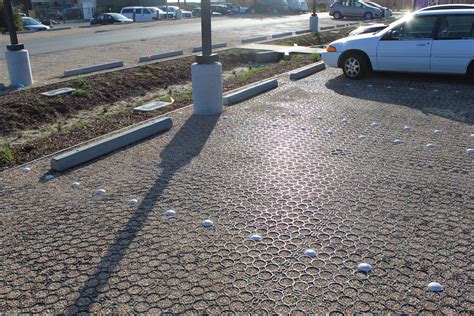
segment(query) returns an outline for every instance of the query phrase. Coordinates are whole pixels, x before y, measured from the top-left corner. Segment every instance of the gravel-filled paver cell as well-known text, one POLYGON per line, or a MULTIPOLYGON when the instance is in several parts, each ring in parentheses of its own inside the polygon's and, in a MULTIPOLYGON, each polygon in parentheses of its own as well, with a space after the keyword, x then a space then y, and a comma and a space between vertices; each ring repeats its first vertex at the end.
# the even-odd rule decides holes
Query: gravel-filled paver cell
POLYGON ((16 168, 0 174, 0 258, 2 265, 0 307, 3 312, 54 313, 77 314, 82 312, 208 314, 314 313, 318 314, 363 312, 405 314, 431 313, 470 314, 474 311, 471 292, 473 203, 472 156, 465 149, 473 147, 471 105, 474 98, 473 86, 462 82, 421 80, 407 77, 378 76, 348 85, 339 70, 331 69, 296 82, 282 77, 278 88, 227 109, 221 116, 204 117, 194 116, 190 107, 169 114, 175 126, 170 131, 82 167, 54 177, 50 182, 38 181, 50 171, 47 159, 28 164, 28 173, 16 168), (358 272, 360 263, 370 264, 370 271, 358 272), (81 183, 79 189, 70 188, 73 182, 81 183), (416 91, 408 92, 407 85, 416 86, 416 91), (165 215, 170 208, 177 212, 171 216, 165 215), (401 139, 403 143, 394 146, 393 139, 401 139), (138 201, 132 206, 127 205, 130 198, 138 201), (432 150, 425 147, 430 143, 437 145, 432 150), (202 225, 210 219, 213 225, 202 225))

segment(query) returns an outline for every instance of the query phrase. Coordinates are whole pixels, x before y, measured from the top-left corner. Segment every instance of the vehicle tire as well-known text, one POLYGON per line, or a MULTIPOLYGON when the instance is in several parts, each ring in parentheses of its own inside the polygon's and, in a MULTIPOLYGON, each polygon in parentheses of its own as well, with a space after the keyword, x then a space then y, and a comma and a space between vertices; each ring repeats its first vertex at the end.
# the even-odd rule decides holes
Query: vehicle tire
POLYGON ((362 54, 358 53, 347 54, 344 59, 342 64, 342 68, 344 73, 347 78, 354 80, 358 80, 364 77, 368 73, 369 69, 369 64, 366 56, 362 54))
POLYGON ((338 20, 342 18, 343 17, 341 13, 339 11, 335 11, 333 15, 334 19, 338 20))
POLYGON ((470 65, 468 67, 466 72, 466 76, 469 80, 474 81, 474 61, 471 61, 470 65))
POLYGON ((364 15, 364 20, 372 20, 373 18, 373 14, 370 12, 366 12, 364 15))

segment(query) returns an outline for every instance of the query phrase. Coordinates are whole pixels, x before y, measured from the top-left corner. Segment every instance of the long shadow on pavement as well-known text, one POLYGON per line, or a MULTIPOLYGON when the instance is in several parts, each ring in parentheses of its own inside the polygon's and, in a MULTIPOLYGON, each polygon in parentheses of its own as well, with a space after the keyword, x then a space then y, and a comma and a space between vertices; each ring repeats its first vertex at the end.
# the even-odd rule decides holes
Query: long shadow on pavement
POLYGON ((339 94, 356 98, 377 102, 399 105, 417 109, 426 114, 436 115, 468 124, 474 124, 474 82, 468 80, 462 76, 439 75, 396 73, 373 73, 363 80, 357 81, 350 80, 341 75, 327 81, 326 87, 334 91, 339 94))
POLYGON ((218 120, 220 115, 210 116, 200 116, 192 115, 185 123, 170 142, 160 154, 161 162, 159 166, 161 169, 161 173, 154 185, 150 188, 137 209, 130 218, 125 226, 121 229, 107 253, 101 260, 95 271, 84 284, 84 286, 80 291, 80 295, 75 302, 67 308, 66 313, 89 312, 92 304, 96 302, 102 288, 106 285, 114 270, 119 264, 138 232, 142 229, 149 214, 175 174, 177 172, 188 164, 195 157, 199 155, 206 142, 213 130, 218 120))

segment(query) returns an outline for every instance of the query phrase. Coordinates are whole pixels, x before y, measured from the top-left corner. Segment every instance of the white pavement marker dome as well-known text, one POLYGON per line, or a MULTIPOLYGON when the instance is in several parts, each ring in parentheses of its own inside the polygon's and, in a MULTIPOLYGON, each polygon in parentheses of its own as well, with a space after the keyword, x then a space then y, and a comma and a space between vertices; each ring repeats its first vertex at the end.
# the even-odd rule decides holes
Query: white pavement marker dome
POLYGON ((335 132, 331 129, 327 129, 326 133, 329 135, 333 135, 334 133, 335 132))
POLYGON ((366 263, 359 263, 358 266, 358 271, 362 272, 367 273, 371 272, 373 268, 372 267, 370 264, 366 263))
POLYGON ((429 286, 427 286, 430 291, 435 292, 440 292, 444 290, 444 288, 440 283, 436 282, 432 282, 427 285, 429 286))
POLYGON ((170 209, 171 210, 167 210, 165 214, 168 218, 173 217, 177 214, 176 213, 175 211, 170 209))
POLYGON ((316 251, 313 249, 309 249, 311 248, 307 249, 304 251, 304 255, 310 257, 316 257, 317 255, 316 251))
POLYGON ((392 142, 397 145, 402 143, 403 142, 399 139, 396 139, 392 142))
POLYGON ((128 205, 133 206, 137 205, 138 203, 138 199, 131 199, 128 201, 128 205))
POLYGON ((473 154, 474 154, 474 148, 468 148, 467 150, 466 148, 466 153, 473 154))
POLYGON ((46 175, 44 178, 45 181, 50 181, 54 179, 54 176, 52 175, 46 175))
POLYGON ((74 182, 71 184, 71 188, 76 189, 78 189, 80 186, 80 182, 74 182))
POLYGON ((95 195, 99 195, 100 196, 105 194, 106 192, 106 190, 104 189, 98 189, 95 191, 95 195))
POLYGON ((202 222, 202 226, 206 228, 209 228, 213 226, 213 221, 209 219, 207 219, 202 222))
POLYGON ((437 129, 434 129, 433 132, 434 134, 438 134, 441 133, 441 130, 437 129))
POLYGON ((28 167, 24 167, 23 169, 22 167, 22 172, 26 174, 27 173, 31 172, 31 169, 28 167))
POLYGON ((375 127, 379 127, 381 125, 377 122, 372 122, 371 126, 377 128, 375 127))
POLYGON ((250 237, 251 240, 256 241, 260 241, 262 240, 262 236, 256 233, 254 235, 253 233, 250 237))
POLYGON ((426 147, 431 149, 435 147, 435 145, 431 143, 430 143, 426 145, 426 147))

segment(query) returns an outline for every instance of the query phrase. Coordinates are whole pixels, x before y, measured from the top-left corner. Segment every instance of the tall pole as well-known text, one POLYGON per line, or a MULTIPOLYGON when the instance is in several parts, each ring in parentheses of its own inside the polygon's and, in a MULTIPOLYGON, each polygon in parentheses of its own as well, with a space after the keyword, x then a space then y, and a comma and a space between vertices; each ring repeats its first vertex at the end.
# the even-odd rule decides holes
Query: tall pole
POLYGON ((312 16, 316 16, 316 0, 313 0, 312 6, 313 12, 312 11, 312 16))
POLYGON ((202 51, 202 55, 196 57, 196 61, 200 64, 209 64, 218 61, 218 55, 212 53, 212 44, 211 21, 211 15, 210 0, 201 0, 201 21, 202 51))
POLYGON ((6 46, 9 51, 16 51, 24 49, 24 45, 23 44, 19 44, 18 40, 17 33, 13 11, 11 0, 4 0, 4 4, 6 16, 8 30, 11 44, 6 46))

